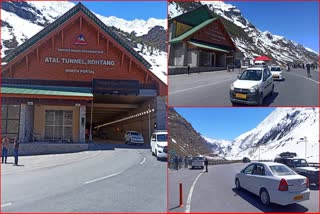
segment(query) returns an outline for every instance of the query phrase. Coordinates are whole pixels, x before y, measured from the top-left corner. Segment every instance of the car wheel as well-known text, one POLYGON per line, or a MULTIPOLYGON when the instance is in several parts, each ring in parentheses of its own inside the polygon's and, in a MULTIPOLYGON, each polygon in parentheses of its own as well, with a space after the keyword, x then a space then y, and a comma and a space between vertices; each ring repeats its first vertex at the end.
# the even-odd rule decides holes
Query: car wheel
POLYGON ((235 183, 237 191, 238 190, 242 189, 241 188, 240 183, 238 179, 236 179, 235 183))
POLYGON ((260 194, 260 199, 261 203, 265 206, 269 206, 270 204, 270 198, 269 194, 266 189, 262 188, 264 189, 261 189, 260 194))

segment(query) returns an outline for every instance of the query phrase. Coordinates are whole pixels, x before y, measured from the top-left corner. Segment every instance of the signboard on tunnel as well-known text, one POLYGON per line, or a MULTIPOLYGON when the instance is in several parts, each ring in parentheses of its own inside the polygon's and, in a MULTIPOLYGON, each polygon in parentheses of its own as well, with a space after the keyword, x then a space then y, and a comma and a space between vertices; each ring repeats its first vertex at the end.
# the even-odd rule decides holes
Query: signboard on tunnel
POLYGON ((100 79, 94 79, 93 82, 93 93, 98 94, 108 94, 127 95, 138 95, 139 93, 139 81, 137 80, 120 80, 100 79))

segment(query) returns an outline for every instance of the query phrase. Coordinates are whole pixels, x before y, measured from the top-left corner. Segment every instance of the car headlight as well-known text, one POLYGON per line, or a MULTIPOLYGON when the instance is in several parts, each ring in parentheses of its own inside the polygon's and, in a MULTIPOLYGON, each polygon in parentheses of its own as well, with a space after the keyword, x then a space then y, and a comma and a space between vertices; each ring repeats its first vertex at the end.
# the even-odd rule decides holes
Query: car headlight
POLYGON ((233 92, 234 88, 234 84, 232 83, 230 87, 230 91, 231 89, 233 92))
POLYGON ((252 89, 251 87, 249 91, 252 93, 254 93, 258 90, 258 86, 256 85, 252 87, 252 89))

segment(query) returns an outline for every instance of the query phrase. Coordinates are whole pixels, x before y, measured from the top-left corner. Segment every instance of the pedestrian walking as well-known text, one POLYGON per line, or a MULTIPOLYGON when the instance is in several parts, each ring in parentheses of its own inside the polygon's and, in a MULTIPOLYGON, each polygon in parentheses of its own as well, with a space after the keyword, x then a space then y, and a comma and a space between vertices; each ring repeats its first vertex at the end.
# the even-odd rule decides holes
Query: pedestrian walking
POLYGON ((9 147, 9 138, 6 136, 5 136, 2 141, 2 163, 5 163, 3 162, 7 163, 7 159, 9 147))
POLYGON ((19 141, 17 137, 15 137, 14 140, 14 146, 13 144, 14 150, 14 164, 12 165, 18 166, 18 157, 19 145, 19 141))
POLYGON ((176 155, 174 158, 174 167, 177 171, 179 169, 178 166, 178 158, 176 155))
POLYGON ((205 161, 206 172, 208 172, 208 159, 206 157, 205 159, 204 163, 205 161))
POLYGON ((188 159, 187 158, 189 157, 185 156, 184 163, 184 167, 187 168, 188 166, 188 159))
POLYGON ((307 75, 310 79, 311 76, 310 69, 310 64, 306 64, 307 74, 307 75))

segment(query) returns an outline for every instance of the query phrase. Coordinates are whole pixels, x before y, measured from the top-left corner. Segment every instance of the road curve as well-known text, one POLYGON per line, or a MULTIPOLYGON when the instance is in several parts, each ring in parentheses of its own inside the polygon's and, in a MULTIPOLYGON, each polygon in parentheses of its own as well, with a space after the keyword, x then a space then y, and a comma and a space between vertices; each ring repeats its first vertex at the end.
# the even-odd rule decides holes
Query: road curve
POLYGON ((62 165, 36 169, 28 171, 6 174, 1 177, 2 191, 2 204, 1 208, 2 212, 134 212, 166 212, 166 162, 157 161, 156 158, 152 157, 149 148, 129 147, 127 148, 117 148, 102 150, 99 154, 87 159, 62 165))

